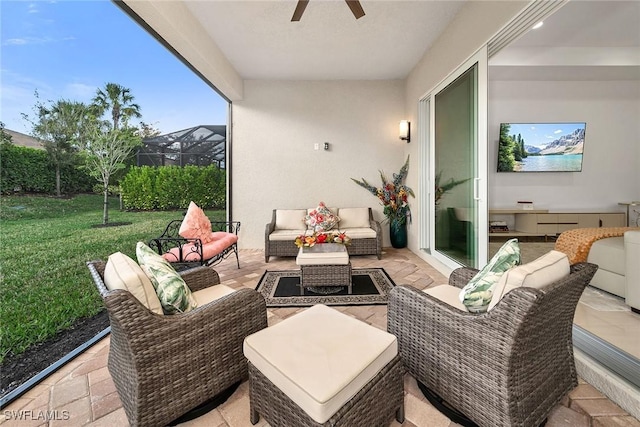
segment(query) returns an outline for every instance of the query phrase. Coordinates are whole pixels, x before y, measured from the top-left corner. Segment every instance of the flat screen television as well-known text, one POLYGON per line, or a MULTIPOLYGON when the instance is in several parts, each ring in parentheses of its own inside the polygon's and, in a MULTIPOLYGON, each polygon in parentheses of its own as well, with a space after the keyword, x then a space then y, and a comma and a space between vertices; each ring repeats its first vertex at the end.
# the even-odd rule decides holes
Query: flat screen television
POLYGON ((498 172, 580 172, 582 168, 583 151, 586 123, 576 122, 568 123, 501 123, 498 152, 498 172))

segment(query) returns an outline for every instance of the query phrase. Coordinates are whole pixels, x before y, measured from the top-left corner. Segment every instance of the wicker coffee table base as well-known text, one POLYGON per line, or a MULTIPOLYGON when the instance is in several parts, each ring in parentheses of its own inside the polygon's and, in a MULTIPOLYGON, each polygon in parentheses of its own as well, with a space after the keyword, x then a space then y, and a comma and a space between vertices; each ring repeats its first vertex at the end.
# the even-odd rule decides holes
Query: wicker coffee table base
POLYGON ((249 361, 250 403, 250 419, 252 424, 256 425, 261 415, 273 427, 339 426, 356 427, 363 427, 388 426, 394 417, 400 423, 404 422, 404 404, 403 377, 405 370, 398 355, 350 400, 344 405, 328 420, 324 424, 319 424, 308 416, 302 409, 280 390, 254 366, 249 361))
POLYGON ((342 265, 301 265, 301 295, 304 295, 304 288, 323 287, 348 287, 348 294, 352 294, 352 269, 350 261, 348 264, 342 265))

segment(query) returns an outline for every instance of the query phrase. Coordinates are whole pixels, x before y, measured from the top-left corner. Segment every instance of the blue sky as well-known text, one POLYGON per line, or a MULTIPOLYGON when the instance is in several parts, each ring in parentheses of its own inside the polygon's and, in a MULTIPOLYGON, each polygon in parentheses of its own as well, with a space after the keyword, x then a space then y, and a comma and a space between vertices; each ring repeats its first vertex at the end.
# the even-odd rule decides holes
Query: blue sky
POLYGON ((109 82, 117 83, 130 89, 141 109, 142 120, 167 133, 202 124, 227 124, 227 102, 135 22, 109 0, 75 1, 12 1, 0 0, 1 27, 0 54, 1 77, 0 84, 0 119, 8 129, 28 134, 32 128, 22 118, 20 112, 32 115, 36 89, 42 101, 65 99, 89 103, 98 88, 109 82))
POLYGON ((525 144, 538 147, 542 147, 564 135, 570 134, 577 129, 586 127, 584 123, 521 123, 519 124, 511 123, 509 135, 516 135, 521 134, 525 141, 525 144))

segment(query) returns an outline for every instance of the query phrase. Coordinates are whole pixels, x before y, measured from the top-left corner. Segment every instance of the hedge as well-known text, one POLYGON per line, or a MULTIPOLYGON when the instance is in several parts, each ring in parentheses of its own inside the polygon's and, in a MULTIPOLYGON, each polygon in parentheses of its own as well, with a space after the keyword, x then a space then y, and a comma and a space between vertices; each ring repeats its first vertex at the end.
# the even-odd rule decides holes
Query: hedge
MULTIPOLYGON (((17 192, 55 194, 55 168, 52 164, 46 151, 33 148, 14 145, 10 143, 1 143, 0 148, 0 193, 5 194, 12 194, 17 192)), ((67 194, 90 193, 96 181, 77 165, 63 165, 61 169, 61 192, 67 194)))
POLYGON ((183 209, 188 207, 190 201, 194 201, 199 206, 203 208, 226 209, 226 172, 213 165, 203 167, 195 166, 187 166, 183 167, 173 166, 152 167, 148 166, 132 167, 121 182, 122 197, 124 208, 131 210, 152 210, 183 209))

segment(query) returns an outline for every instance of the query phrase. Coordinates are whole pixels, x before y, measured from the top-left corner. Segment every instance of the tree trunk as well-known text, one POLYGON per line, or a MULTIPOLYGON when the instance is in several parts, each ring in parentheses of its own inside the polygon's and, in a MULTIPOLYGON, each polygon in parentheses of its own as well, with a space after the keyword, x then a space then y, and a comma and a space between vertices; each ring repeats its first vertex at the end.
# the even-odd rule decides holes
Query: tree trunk
POLYGON ((105 185, 103 195, 104 193, 104 198, 103 217, 103 225, 106 225, 108 222, 108 185, 105 185))
POLYGON ((60 166, 58 165, 56 165, 55 177, 56 181, 56 196, 59 197, 61 196, 61 183, 60 170, 60 166))

